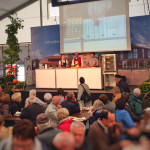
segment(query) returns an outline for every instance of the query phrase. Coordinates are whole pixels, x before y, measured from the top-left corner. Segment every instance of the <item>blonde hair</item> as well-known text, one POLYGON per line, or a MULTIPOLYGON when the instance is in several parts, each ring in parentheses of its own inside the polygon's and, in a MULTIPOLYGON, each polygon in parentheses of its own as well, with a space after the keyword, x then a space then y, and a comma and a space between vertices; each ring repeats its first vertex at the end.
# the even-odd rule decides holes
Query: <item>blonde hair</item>
POLYGON ((68 118, 69 114, 69 112, 66 108, 62 108, 57 111, 57 116, 59 120, 61 120, 67 118, 68 118))
POLYGON ((36 91, 37 90, 34 89, 30 90, 29 95, 30 96, 35 96, 36 95, 36 91))
POLYGON ((95 102, 94 100, 93 109, 94 111, 103 109, 104 107, 104 105, 102 101, 98 100, 96 100, 95 102))
POLYGON ((115 93, 119 94, 120 92, 120 88, 117 86, 116 85, 113 89, 114 92, 115 90, 115 93))
POLYGON ((11 98, 13 101, 17 102, 21 102, 21 93, 19 92, 15 93, 14 93, 11 98))

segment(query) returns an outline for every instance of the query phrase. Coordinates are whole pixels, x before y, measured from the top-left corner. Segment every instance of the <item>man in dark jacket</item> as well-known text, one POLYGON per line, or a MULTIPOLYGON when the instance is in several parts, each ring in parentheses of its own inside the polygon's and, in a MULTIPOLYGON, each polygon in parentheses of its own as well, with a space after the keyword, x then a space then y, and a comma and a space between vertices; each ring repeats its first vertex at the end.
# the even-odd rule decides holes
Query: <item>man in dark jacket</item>
POLYGON ((80 108, 78 102, 77 102, 75 97, 74 94, 75 93, 69 92, 71 93, 67 93, 67 100, 63 101, 61 104, 61 105, 63 108, 67 108, 69 112, 69 114, 70 116, 76 113, 79 113, 80 112, 80 108))
POLYGON ((30 105, 29 106, 24 108, 21 113, 20 118, 23 119, 27 119, 33 122, 35 126, 36 124, 36 118, 39 114, 43 113, 43 109, 42 106, 37 103, 34 103, 30 105))
POLYGON ((54 138, 57 134, 61 132, 61 130, 57 130, 51 127, 51 123, 49 118, 47 114, 43 113, 41 114, 39 114, 36 119, 37 129, 38 133, 39 131, 38 139, 47 146, 48 149, 52 149, 52 142, 54 138))
POLYGON ((122 76, 117 74, 113 77, 115 77, 116 87, 117 85, 120 89, 121 93, 123 92, 127 92, 130 93, 130 90, 127 83, 126 84, 126 80, 125 76, 122 76))

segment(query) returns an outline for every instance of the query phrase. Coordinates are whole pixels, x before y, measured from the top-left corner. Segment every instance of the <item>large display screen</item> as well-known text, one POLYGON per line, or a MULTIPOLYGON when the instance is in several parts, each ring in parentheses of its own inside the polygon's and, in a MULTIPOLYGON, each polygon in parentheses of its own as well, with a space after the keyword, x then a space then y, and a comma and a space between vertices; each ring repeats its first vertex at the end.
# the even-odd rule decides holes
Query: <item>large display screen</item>
POLYGON ((131 50, 130 38, 129 21, 129 10, 128 1, 126 0, 120 0, 122 1, 114 0, 99 0, 101 1, 96 1, 90 2, 71 5, 61 6, 60 9, 60 35, 61 53, 87 52, 110 51, 118 51, 131 50))

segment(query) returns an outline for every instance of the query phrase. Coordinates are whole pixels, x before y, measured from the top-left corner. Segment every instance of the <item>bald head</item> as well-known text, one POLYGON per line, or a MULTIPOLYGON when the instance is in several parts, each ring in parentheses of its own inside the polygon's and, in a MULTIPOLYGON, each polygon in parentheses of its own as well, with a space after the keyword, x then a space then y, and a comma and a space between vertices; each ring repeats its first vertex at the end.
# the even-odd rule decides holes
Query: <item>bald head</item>
POLYGON ((52 99, 52 104, 56 106, 60 104, 60 97, 58 96, 54 96, 52 99))
POLYGON ((59 150, 74 150, 75 148, 75 142, 74 138, 72 134, 68 132, 62 132, 58 134, 55 136, 55 137, 53 141, 53 145, 59 150))

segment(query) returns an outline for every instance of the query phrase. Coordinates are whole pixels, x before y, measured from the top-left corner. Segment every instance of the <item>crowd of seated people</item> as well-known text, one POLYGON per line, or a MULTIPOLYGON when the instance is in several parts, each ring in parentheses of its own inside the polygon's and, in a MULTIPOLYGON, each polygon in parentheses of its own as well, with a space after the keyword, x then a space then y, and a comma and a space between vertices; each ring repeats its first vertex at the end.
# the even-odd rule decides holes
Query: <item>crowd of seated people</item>
MULTIPOLYGON (((140 89, 136 88, 130 96, 129 91, 122 90, 128 87, 120 89, 117 85, 113 90, 114 99, 111 101, 106 94, 101 94, 98 99, 94 101, 89 117, 89 127, 85 122, 75 121, 71 120, 71 116, 82 111, 80 108, 78 98, 77 100, 73 92, 69 92, 66 94, 63 89, 58 89, 57 94, 53 97, 51 93, 45 93, 43 99, 44 100, 39 99, 36 94, 36 90, 32 90, 29 92, 29 96, 25 101, 25 107, 21 109, 21 102, 22 98, 21 93, 17 92, 12 95, 11 98, 8 94, 4 94, 0 86, 0 150, 16 150, 20 149, 37 150, 110 150, 108 149, 116 150, 120 150, 130 146, 132 142, 130 137, 134 137, 137 139, 139 139, 141 135, 140 130, 135 126, 142 118, 142 114, 144 113, 144 109, 142 107, 142 103, 139 97, 141 93, 140 89), (17 112, 21 112, 20 116, 21 120, 16 122, 13 127, 5 127, 5 117, 7 118, 11 116, 14 116, 17 112)), ((119 79, 118 83, 121 81, 119 79)))

